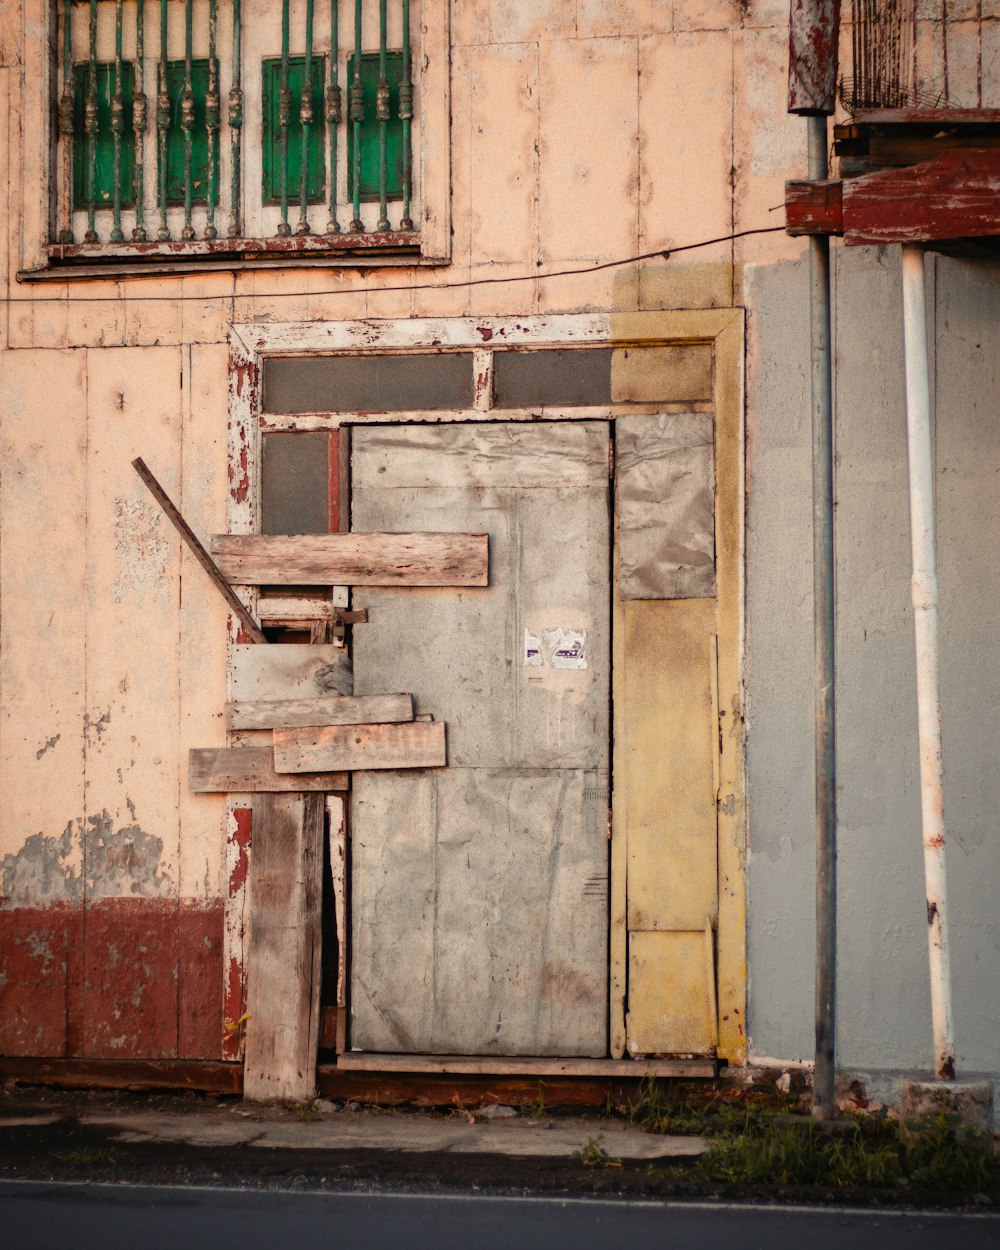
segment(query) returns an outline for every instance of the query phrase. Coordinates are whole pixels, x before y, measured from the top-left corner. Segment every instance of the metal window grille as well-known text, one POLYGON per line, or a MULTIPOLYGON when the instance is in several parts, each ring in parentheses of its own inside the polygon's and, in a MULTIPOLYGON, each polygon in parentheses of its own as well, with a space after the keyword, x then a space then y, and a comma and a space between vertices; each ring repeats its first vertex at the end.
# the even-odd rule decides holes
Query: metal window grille
POLYGON ((240 0, 58 0, 58 106, 55 241, 63 257, 113 250, 116 254, 219 253, 252 239, 255 250, 359 246, 416 247, 412 158, 415 94, 411 71, 411 0, 289 0, 243 13, 240 0))

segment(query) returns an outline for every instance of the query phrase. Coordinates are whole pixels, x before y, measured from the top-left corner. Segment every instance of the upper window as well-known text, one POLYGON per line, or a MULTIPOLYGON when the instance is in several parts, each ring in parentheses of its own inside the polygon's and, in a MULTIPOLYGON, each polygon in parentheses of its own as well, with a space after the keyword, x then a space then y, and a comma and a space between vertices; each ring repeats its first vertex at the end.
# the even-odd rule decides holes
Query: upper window
POLYGON ((447 10, 440 0, 292 0, 242 6, 239 0, 58 0, 57 141, 51 262, 241 256, 275 253, 346 254, 441 254, 429 235, 441 236, 441 205, 429 204, 441 177, 427 177, 423 157, 437 109, 426 110, 431 126, 424 126, 421 92, 447 90, 447 10), (427 18, 443 8, 445 30, 428 35, 427 18))

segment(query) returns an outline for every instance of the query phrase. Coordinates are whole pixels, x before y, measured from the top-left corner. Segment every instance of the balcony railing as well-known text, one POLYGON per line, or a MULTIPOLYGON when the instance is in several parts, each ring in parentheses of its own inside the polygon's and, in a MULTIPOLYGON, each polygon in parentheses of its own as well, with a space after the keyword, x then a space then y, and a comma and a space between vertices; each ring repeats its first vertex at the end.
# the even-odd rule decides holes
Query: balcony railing
POLYGON ((57 194, 51 256, 54 260, 273 252, 416 251, 414 166, 415 90, 411 74, 411 0, 303 0, 241 6, 240 0, 59 0, 57 194))

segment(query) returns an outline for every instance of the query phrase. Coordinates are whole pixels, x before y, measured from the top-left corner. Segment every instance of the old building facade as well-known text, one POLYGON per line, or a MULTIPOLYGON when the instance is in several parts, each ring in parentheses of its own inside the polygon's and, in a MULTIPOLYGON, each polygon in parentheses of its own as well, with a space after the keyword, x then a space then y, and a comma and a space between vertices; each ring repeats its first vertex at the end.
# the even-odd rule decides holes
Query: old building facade
MULTIPOLYGON (((499 1073, 713 1073, 717 1064, 798 1063, 812 1056, 811 576, 807 284, 802 242, 783 232, 784 181, 804 174, 805 130, 786 113, 787 5, 680 0, 285 2, 19 0, 0 13, 3 319, 0 341, 0 1061, 200 1063, 202 1075, 245 1060, 255 1092, 289 1095, 312 1086, 316 1059, 351 1072, 475 1067, 499 1073), (407 580, 385 542, 365 551, 382 573, 323 574, 320 536, 484 534, 477 574, 407 580), (253 642, 135 472, 141 457, 230 578, 268 641, 253 642), (391 714, 365 704, 345 738, 315 704, 412 695, 391 714), (273 701, 313 700, 296 721, 273 701)), ((930 1067, 909 585, 898 253, 835 247, 841 901, 841 1066, 871 1076, 930 1067)), ((1000 866, 995 810, 1000 579, 987 554, 996 524, 997 265, 929 253, 942 589, 944 720, 959 1068, 996 1074, 1000 923, 990 885, 1000 866)), ((916 54, 923 79, 948 77, 950 100, 1000 104, 1000 21, 980 16, 918 14, 916 54)))

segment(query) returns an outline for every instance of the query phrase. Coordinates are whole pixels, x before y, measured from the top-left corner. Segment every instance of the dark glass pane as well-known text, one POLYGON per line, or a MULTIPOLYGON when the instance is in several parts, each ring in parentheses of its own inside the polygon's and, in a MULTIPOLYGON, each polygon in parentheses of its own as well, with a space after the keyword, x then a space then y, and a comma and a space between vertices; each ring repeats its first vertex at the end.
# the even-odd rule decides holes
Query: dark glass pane
POLYGON ((577 406, 602 405, 611 403, 611 348, 559 349, 496 352, 494 356, 494 406, 498 408, 518 408, 545 405, 577 406))
POLYGON ((329 433, 322 432, 287 432, 265 434, 263 439, 261 528, 264 534, 308 534, 329 532, 329 433))
POLYGON ((264 366, 264 410, 271 413, 332 412, 378 412, 461 409, 471 408, 473 400, 473 376, 472 353, 460 353, 383 356, 333 356, 266 360, 264 366))

